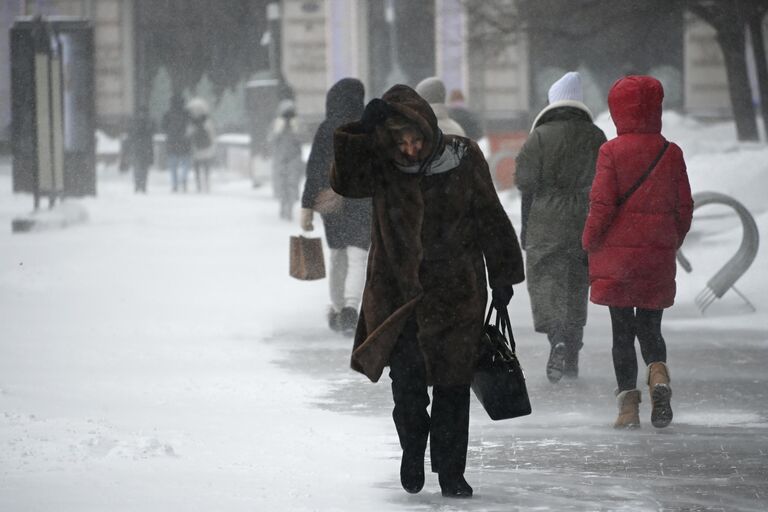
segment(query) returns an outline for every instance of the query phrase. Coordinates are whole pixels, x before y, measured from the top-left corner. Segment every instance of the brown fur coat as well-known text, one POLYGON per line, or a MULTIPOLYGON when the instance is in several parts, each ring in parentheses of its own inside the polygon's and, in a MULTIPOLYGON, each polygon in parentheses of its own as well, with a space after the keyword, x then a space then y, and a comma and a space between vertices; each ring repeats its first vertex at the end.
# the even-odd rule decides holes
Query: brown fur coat
MULTIPOLYGON (((341 195, 354 198, 373 197, 372 245, 369 254, 366 283, 351 361, 352 367, 376 382, 380 377, 406 320, 414 315, 418 326, 418 340, 425 359, 428 383, 443 385, 470 384, 474 369, 487 299, 486 266, 491 287, 520 283, 524 278, 523 261, 516 234, 496 194, 485 159, 475 142, 462 137, 445 136, 444 145, 461 145, 464 154, 456 168, 434 175, 407 174, 395 167, 389 155, 393 155, 392 143, 380 129, 374 134, 365 133, 357 121, 338 128, 334 136, 335 164, 331 172, 331 186, 341 195)), ((417 123, 425 134, 426 146, 434 147, 438 132, 435 116, 428 104, 409 87, 397 85, 382 96, 394 110, 417 123)))

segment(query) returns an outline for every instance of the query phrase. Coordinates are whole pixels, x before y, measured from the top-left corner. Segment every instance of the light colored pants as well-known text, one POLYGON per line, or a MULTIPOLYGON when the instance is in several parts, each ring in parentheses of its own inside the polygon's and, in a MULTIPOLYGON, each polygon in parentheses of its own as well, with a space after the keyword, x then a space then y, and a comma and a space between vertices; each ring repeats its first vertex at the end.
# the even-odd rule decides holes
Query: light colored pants
POLYGON ((351 307, 358 310, 362 297, 365 281, 368 251, 356 247, 351 246, 341 249, 330 249, 330 263, 329 278, 330 296, 333 310, 338 312, 345 307, 351 307))
POLYGON ((167 163, 171 175, 172 185, 172 190, 175 192, 179 190, 186 192, 187 188, 187 177, 191 164, 191 158, 187 155, 178 155, 169 153, 167 156, 167 163))

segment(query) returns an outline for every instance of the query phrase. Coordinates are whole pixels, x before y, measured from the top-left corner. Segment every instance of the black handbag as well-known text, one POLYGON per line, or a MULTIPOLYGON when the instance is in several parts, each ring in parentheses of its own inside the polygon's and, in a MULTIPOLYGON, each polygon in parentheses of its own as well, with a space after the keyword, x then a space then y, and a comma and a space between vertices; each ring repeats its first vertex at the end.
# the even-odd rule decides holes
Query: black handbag
POLYGON ((508 313, 506 307, 497 309, 491 305, 486 318, 484 332, 481 338, 479 359, 471 384, 471 388, 492 420, 508 419, 531 414, 531 407, 523 372, 515 352, 515 345, 508 313), (496 310, 495 324, 491 324, 491 315, 496 310))

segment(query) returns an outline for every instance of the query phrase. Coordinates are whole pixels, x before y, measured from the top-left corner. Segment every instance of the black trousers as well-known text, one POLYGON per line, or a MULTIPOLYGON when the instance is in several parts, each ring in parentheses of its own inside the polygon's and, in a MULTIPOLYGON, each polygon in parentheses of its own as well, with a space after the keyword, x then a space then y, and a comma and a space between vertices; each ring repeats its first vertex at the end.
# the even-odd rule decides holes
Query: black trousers
POLYGON ((134 169, 134 176, 135 192, 146 192, 147 179, 148 175, 148 168, 141 166, 135 166, 134 169))
POLYGON ((428 438, 430 436, 430 451, 432 471, 445 475, 455 476, 464 474, 468 444, 470 389, 470 385, 446 386, 433 385, 433 398, 431 415, 426 411, 430 401, 428 390, 424 359, 417 341, 417 329, 415 321, 410 320, 404 329, 390 357, 390 373, 394 403, 393 416, 401 447, 405 451, 425 451, 428 438))
POLYGON ((619 391, 636 389, 638 369, 636 352, 634 342, 637 336, 645 364, 648 365, 653 362, 666 362, 666 345, 661 333, 661 323, 663 310, 650 310, 638 308, 630 308, 610 307, 613 337, 612 357, 619 391))

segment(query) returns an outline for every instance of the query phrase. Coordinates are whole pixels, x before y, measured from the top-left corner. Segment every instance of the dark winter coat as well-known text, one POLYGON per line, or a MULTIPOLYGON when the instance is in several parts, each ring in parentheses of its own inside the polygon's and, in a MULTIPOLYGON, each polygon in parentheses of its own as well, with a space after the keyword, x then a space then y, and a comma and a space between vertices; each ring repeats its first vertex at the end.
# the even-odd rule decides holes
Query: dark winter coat
POLYGON ((406 320, 414 316, 418 326, 418 341, 425 359, 428 382, 432 384, 457 385, 470 383, 483 324, 487 296, 486 267, 491 287, 517 284, 525 278, 522 257, 515 232, 496 194, 486 162, 476 143, 464 137, 445 136, 443 145, 439 143, 436 118, 428 104, 409 87, 397 84, 381 97, 400 114, 417 123, 424 134, 427 148, 438 148, 437 153, 450 145, 464 155, 453 169, 433 175, 408 174, 395 167, 391 157, 397 149, 382 127, 373 134, 365 133, 359 121, 337 129, 335 137, 335 163, 330 180, 336 192, 348 197, 373 197, 372 243, 362 304, 352 355, 352 368, 377 381, 380 377, 406 320))
MULTIPOLYGON (((339 81, 328 91, 326 98, 326 118, 320 125, 315 135, 306 167, 306 179, 302 196, 302 208, 313 208, 318 195, 322 191, 330 188, 329 174, 333 161, 333 133, 340 126, 360 118, 364 105, 364 85, 357 79, 346 78, 339 81)), ((370 199, 354 199, 344 198, 340 211, 322 215, 326 239, 329 247, 334 249, 352 246, 367 250, 370 245, 371 203, 370 199)))
POLYGON ((295 202, 298 198, 298 188, 304 168, 301 156, 301 142, 297 133, 295 118, 278 117, 273 124, 272 132, 269 138, 272 150, 273 183, 276 195, 282 202, 295 202))
POLYGON ((459 124, 463 129, 467 137, 476 141, 483 137, 484 133, 482 123, 478 116, 475 113, 463 106, 454 105, 448 107, 448 113, 449 117, 459 124))
POLYGON ((663 89, 659 81, 649 76, 631 76, 619 80, 612 88, 608 97, 609 108, 619 135, 602 146, 598 158, 596 175, 590 196, 590 209, 583 235, 583 247, 588 251, 592 302, 608 306, 662 309, 672 305, 675 297, 676 252, 683 241, 691 225, 693 203, 682 150, 672 142, 647 179, 622 206, 617 207, 616 200, 636 182, 661 150, 665 140, 660 133, 663 89))
POLYGON ((126 139, 123 146, 121 168, 133 167, 137 169, 147 169, 154 163, 154 153, 153 138, 155 131, 155 124, 149 116, 139 114, 131 122, 126 139))
POLYGON ((162 121, 162 129, 166 136, 166 152, 173 155, 190 156, 192 147, 188 132, 188 126, 190 122, 190 116, 184 105, 184 101, 182 97, 178 96, 174 96, 169 109, 164 115, 162 121))
POLYGON ((594 125, 588 109, 582 103, 574 101, 560 101, 550 105, 539 114, 529 137, 516 158, 516 183, 523 196, 523 246, 526 251, 527 286, 530 295, 535 329, 540 332, 552 332, 562 326, 582 326, 586 324, 589 282, 585 254, 581 247, 581 237, 588 208, 588 195, 594 175, 598 151, 606 139, 604 133, 594 125))

